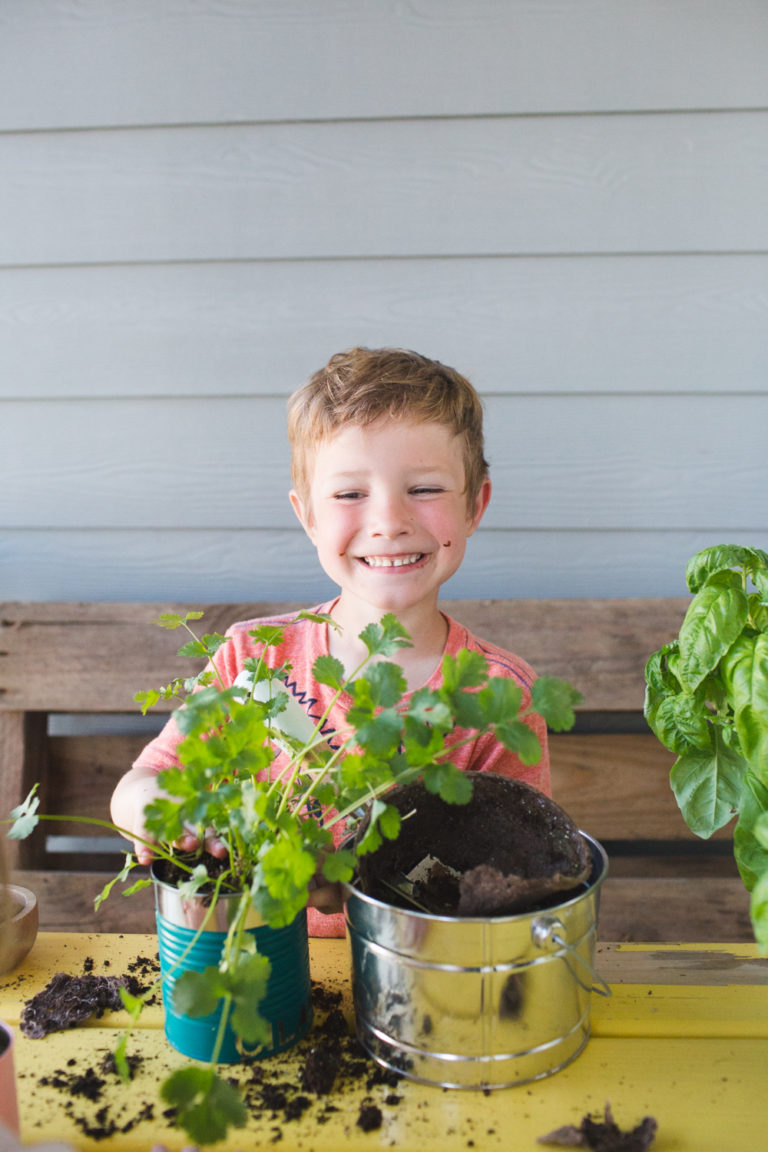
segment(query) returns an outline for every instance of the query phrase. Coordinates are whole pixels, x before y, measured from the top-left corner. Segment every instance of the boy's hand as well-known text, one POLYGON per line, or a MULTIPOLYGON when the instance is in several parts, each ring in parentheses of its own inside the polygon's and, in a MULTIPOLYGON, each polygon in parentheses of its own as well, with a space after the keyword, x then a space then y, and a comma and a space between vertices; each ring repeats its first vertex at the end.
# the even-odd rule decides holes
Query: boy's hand
MULTIPOLYGON (((133 839, 133 851, 139 864, 149 866, 154 856, 152 845, 154 839, 147 831, 144 824, 144 811, 149 803, 164 794, 159 786, 157 774, 144 768, 130 770, 119 782, 113 794, 111 809, 113 821, 117 826, 126 830, 133 839)), ((227 856, 227 850, 222 841, 212 835, 205 838, 204 847, 211 855, 221 858, 227 856)), ((195 851, 199 846, 199 840, 191 830, 178 840, 174 846, 183 851, 195 851)))
POLYGON ((328 882, 322 875, 318 873, 310 883, 310 888, 308 900, 308 905, 315 908, 325 914, 339 913, 343 911, 343 893, 341 884, 328 882))

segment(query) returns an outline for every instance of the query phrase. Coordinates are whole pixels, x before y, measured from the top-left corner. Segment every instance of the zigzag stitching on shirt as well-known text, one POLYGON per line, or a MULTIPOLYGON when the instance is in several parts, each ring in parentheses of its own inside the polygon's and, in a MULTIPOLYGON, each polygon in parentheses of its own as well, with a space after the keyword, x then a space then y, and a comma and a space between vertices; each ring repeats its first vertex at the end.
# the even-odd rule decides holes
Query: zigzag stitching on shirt
MULTIPOLYGON (((318 698, 309 696, 305 689, 300 688, 296 681, 286 678, 283 682, 286 689, 288 689, 296 700, 304 709, 307 713, 308 717, 316 723, 320 719, 320 715, 314 713, 313 709, 319 706, 318 698)), ((338 742, 334 743, 332 737, 336 735, 336 730, 330 727, 327 719, 320 728, 320 732, 332 748, 336 749, 340 746, 338 742)))

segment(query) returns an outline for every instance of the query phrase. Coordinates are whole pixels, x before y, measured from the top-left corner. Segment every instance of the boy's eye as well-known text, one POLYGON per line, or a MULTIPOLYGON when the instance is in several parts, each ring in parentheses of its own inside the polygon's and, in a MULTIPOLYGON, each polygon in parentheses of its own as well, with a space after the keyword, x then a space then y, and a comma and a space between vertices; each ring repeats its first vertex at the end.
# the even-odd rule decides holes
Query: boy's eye
POLYGON ((334 499, 338 501, 350 501, 362 498, 364 494, 358 490, 351 490, 334 493, 334 499))
POLYGON ((422 485, 414 488, 411 490, 414 495, 425 495, 440 494, 444 491, 443 487, 422 485))

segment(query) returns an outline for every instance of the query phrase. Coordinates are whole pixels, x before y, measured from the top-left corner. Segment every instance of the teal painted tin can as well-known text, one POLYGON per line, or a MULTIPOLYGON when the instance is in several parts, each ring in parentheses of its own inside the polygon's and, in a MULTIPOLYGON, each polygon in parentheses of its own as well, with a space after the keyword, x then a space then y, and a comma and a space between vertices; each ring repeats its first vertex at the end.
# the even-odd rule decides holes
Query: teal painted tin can
MULTIPOLYGON (((154 890, 166 1038, 177 1051, 190 1058, 205 1061, 211 1058, 221 1018, 221 1007, 205 1017, 192 1017, 177 1011, 172 998, 176 981, 185 970, 201 971, 218 963, 226 936, 228 911, 239 899, 238 895, 220 897, 212 915, 201 932, 200 926, 208 910, 202 896, 181 900, 177 889, 154 878, 154 890)), ((238 1063, 244 1058, 261 1059, 274 1055, 290 1047, 306 1034, 312 1024, 312 1013, 307 922, 305 910, 287 927, 274 929, 259 921, 255 911, 246 931, 255 938, 257 951, 271 961, 271 972, 265 997, 261 1002, 260 1013, 269 1022, 271 1042, 254 1050, 241 1050, 231 1026, 227 1025, 219 1060, 223 1063, 238 1063)))

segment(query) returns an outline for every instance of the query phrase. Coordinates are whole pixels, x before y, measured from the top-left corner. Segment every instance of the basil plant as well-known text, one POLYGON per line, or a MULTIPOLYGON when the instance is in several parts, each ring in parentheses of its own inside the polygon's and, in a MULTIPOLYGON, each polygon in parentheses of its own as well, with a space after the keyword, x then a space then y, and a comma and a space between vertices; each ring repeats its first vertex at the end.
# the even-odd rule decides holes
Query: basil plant
POLYGON ((677 756, 671 770, 671 786, 688 828, 704 839, 736 817, 734 853, 741 878, 750 894, 750 913, 756 940, 762 952, 768 954, 768 554, 756 548, 727 545, 710 547, 696 554, 687 565, 686 582, 693 596, 676 639, 653 654, 646 665, 645 717, 656 737, 677 756))

